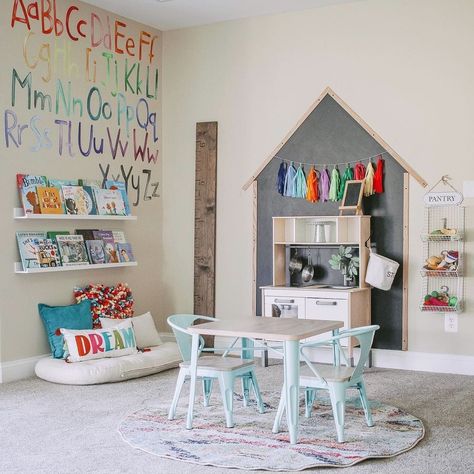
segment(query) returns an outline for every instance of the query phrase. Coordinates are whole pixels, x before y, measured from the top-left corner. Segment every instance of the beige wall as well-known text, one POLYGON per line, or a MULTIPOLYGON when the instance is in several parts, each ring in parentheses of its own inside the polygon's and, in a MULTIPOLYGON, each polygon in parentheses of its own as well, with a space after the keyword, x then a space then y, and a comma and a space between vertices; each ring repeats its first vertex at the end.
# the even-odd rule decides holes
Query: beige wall
MULTIPOLYGON (((3 1, 0 21, 1 57, 0 79, 3 86, 0 100, 2 111, 2 134, 5 122, 4 115, 6 109, 14 110, 22 124, 29 123, 32 117, 38 115, 40 129, 49 128, 53 148, 30 151, 35 142, 30 130, 25 129, 22 147, 6 147, 5 136, 0 140, 0 185, 3 191, 0 206, 2 229, 0 236, 3 264, 0 269, 1 298, 0 343, 0 362, 6 362, 35 356, 49 352, 46 336, 37 311, 37 303, 66 304, 72 303, 72 288, 92 282, 112 284, 121 281, 128 282, 134 293, 137 313, 151 310, 156 317, 161 316, 160 280, 161 276, 161 199, 143 200, 143 169, 152 169, 152 181, 161 181, 161 156, 156 164, 134 160, 131 142, 125 157, 112 158, 108 149, 106 127, 110 126, 113 137, 118 130, 116 103, 111 87, 100 83, 104 76, 105 67, 101 57, 103 45, 93 49, 93 56, 97 63, 97 83, 86 80, 86 48, 90 46, 90 37, 78 41, 64 40, 65 34, 55 40, 52 35, 41 35, 38 21, 32 21, 31 30, 35 34, 27 40, 26 60, 22 52, 27 33, 26 26, 18 22, 12 30, 10 22, 13 1, 3 1), (127 172, 132 165, 136 184, 139 175, 142 183, 140 204, 131 211, 138 216, 138 222, 99 222, 85 221, 21 222, 12 220, 13 208, 19 205, 15 180, 16 173, 41 174, 58 178, 101 178, 99 164, 111 166, 111 174, 118 174, 122 164, 127 172), (21 275, 13 273, 13 262, 19 260, 14 232, 21 230, 68 230, 97 227, 105 229, 123 229, 132 245, 139 264, 136 268, 21 275), (72 158, 65 153, 60 158, 58 150, 58 132, 54 119, 68 119, 62 109, 59 114, 36 110, 27 110, 26 91, 17 91, 15 108, 11 103, 11 86, 12 68, 16 69, 22 78, 32 71, 33 87, 53 95, 56 79, 71 80, 73 95, 85 99, 90 88, 96 84, 105 99, 113 105, 111 122, 101 119, 93 122, 85 116, 82 120, 84 140, 88 135, 88 126, 94 122, 95 134, 106 139, 104 156, 92 153, 88 158, 80 155, 75 138, 73 147, 76 156, 72 158), (40 46, 44 42, 53 52, 59 48, 70 48, 70 61, 78 66, 72 67, 70 77, 62 68, 62 55, 58 56, 59 62, 52 70, 51 79, 47 82, 47 65, 41 61, 34 67, 40 46)), ((136 44, 141 30, 157 37, 153 48, 155 56, 150 64, 146 57, 141 60, 141 73, 149 64, 152 73, 150 86, 154 86, 154 71, 157 66, 161 70, 161 33, 132 21, 120 19, 128 25, 119 30, 128 37, 132 37, 136 44)), ((112 28, 117 17, 83 3, 65 0, 56 2, 59 18, 63 19, 69 6, 77 6, 80 12, 72 11, 71 19, 84 19, 89 23, 82 29, 89 35, 91 14, 95 12, 105 25, 109 15, 112 28)), ((157 99, 149 99, 150 111, 157 113, 159 142, 155 143, 149 138, 150 148, 154 150, 161 145, 161 99, 160 90, 157 99)), ((135 95, 128 91, 125 95, 128 104, 134 106, 145 93, 145 79, 142 94, 135 95)), ((123 69, 126 54, 116 54, 119 70, 123 69)), ((72 117, 73 133, 77 133, 78 115, 72 117)), ((145 132, 138 129, 137 139, 144 141, 145 132)), ((135 57, 128 56, 130 67, 137 58, 135 53, 135 57)), ((119 38, 119 49, 124 46, 126 39, 119 38)), ((119 88, 123 89, 124 80, 121 72, 119 88)), ((130 191, 129 196, 133 202, 137 193, 130 191)), ((122 126, 122 141, 126 135, 126 129, 122 126)), ((134 121, 130 128, 138 128, 134 121)))
MULTIPOLYGON (((240 189, 243 184, 326 86, 330 86, 431 184, 448 172, 460 188, 464 179, 474 179, 472 160, 474 57, 471 51, 474 40, 474 3, 469 0, 371 0, 283 15, 250 19, 164 33, 164 114, 163 217, 163 314, 192 310, 193 266, 194 139, 196 121, 218 120, 219 124, 219 143, 217 221, 217 315, 222 318, 242 318, 251 314, 252 244, 252 195, 240 189)), ((423 218, 422 196, 425 191, 412 179, 410 185, 410 253, 409 350, 473 355, 474 306, 472 293, 467 296, 467 311, 459 317, 459 333, 444 333, 444 319, 441 315, 421 313, 418 309, 421 287, 419 269, 422 265, 420 234, 423 218)), ((468 275, 472 274, 472 244, 468 244, 468 275)), ((472 206, 467 213, 470 224, 468 237, 472 238, 472 206)), ((472 276, 466 279, 466 288, 472 287, 472 276)))

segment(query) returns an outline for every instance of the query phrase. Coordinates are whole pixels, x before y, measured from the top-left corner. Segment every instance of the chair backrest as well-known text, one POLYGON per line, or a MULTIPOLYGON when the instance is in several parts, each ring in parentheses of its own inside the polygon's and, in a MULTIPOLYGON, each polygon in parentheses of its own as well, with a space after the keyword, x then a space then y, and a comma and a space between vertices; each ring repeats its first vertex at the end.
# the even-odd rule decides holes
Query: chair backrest
POLYGON ((321 378, 317 371, 308 358, 304 353, 304 349, 307 348, 316 347, 324 345, 332 344, 337 346, 337 350, 342 351, 340 343, 341 340, 353 337, 358 340, 360 348, 360 356, 350 380, 353 380, 359 377, 362 373, 367 362, 372 345, 375 331, 379 329, 379 325, 371 325, 342 331, 338 335, 312 343, 311 342, 303 344, 300 349, 303 358, 314 374, 321 378))
MULTIPOLYGON (((174 334, 181 354, 184 361, 191 361, 191 355, 192 335, 186 330, 197 320, 215 321, 217 319, 206 316, 187 314, 176 314, 168 317, 167 320, 168 325, 172 328, 174 334)), ((201 343, 203 343, 202 337, 201 339, 201 343)))

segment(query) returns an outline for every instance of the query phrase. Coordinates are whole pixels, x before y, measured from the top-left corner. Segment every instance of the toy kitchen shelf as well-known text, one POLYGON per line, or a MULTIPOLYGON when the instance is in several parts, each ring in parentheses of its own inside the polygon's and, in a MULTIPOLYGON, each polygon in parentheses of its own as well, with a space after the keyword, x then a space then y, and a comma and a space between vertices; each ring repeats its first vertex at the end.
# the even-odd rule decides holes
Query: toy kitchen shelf
POLYGON ((286 250, 287 246, 307 248, 350 246, 358 250, 360 262, 359 287, 364 288, 369 287, 365 282, 365 276, 369 255, 369 249, 364 244, 370 240, 370 216, 356 215, 358 216, 311 216, 273 217, 273 286, 286 285, 286 250))
POLYGON ((137 216, 127 215, 126 216, 120 215, 81 215, 59 214, 26 214, 22 208, 13 208, 13 218, 20 220, 114 220, 133 221, 137 220, 137 216))
POLYGON ((426 207, 425 212, 424 230, 420 237, 423 243, 423 257, 425 264, 420 273, 423 278, 422 287, 422 297, 420 308, 422 312, 441 313, 453 312, 458 313, 463 312, 464 300, 464 246, 465 224, 465 208, 461 206, 442 206, 438 207, 426 207))
POLYGON ((33 274, 53 272, 87 270, 91 270, 109 268, 116 268, 136 266, 139 264, 136 262, 126 262, 103 264, 75 265, 65 266, 50 267, 23 269, 22 262, 14 262, 14 272, 20 274, 33 274))
MULTIPOLYGON (((369 247, 365 245, 370 239, 370 216, 319 216, 273 217, 273 285, 261 287, 262 295, 262 313, 264 317, 272 317, 310 319, 322 319, 343 321, 345 329, 371 324, 371 289, 365 282, 365 277, 369 255, 369 247), (336 253, 340 245, 353 247, 354 253, 358 254, 360 261, 358 286, 345 286, 321 284, 316 277, 305 286, 289 286, 287 281, 288 263, 291 251, 316 252, 331 249, 336 253)), ((347 349, 349 358, 353 363, 353 347, 358 343, 354 338, 347 349)))

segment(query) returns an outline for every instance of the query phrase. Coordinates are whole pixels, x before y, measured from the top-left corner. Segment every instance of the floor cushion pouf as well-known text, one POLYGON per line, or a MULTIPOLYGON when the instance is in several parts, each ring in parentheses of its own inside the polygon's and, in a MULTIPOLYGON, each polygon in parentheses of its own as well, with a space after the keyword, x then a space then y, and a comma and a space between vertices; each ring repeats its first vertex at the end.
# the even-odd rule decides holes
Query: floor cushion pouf
POLYGON ((159 346, 153 347, 149 352, 140 352, 136 354, 113 358, 105 358, 68 363, 64 360, 47 357, 40 359, 35 366, 35 372, 38 377, 51 382, 63 384, 84 385, 112 382, 117 382, 153 374, 178 366, 182 359, 176 342, 165 342, 159 346))

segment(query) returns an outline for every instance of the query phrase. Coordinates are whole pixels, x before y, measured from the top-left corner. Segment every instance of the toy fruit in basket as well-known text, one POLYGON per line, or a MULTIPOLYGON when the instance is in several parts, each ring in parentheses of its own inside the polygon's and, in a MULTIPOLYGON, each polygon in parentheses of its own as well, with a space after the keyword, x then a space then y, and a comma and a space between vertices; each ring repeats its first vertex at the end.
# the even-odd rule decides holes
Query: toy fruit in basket
POLYGON ((433 291, 429 294, 425 295, 423 305, 426 306, 451 307, 455 307, 459 299, 455 296, 450 296, 448 292, 449 292, 449 288, 446 286, 442 286, 440 291, 433 291))
POLYGON ((434 255, 429 257, 426 261, 424 268, 427 270, 434 270, 453 271, 457 269, 457 267, 459 256, 459 252, 452 250, 443 250, 439 256, 434 255))
POLYGON ((442 262, 443 258, 439 256, 430 256, 426 261, 426 268, 430 270, 435 270, 437 269, 439 264, 442 262))

